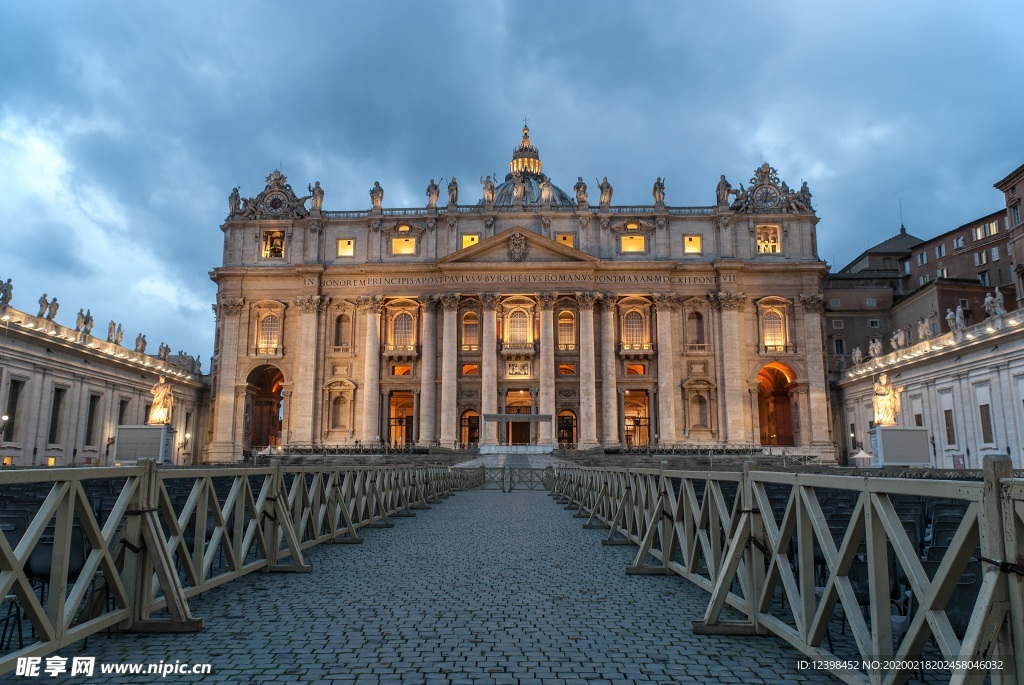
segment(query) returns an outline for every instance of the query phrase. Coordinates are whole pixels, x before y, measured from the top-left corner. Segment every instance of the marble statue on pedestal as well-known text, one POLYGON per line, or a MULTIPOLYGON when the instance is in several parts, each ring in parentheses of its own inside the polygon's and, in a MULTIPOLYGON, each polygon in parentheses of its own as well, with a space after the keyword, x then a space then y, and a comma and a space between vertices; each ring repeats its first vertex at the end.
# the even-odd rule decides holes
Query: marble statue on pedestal
POLYGON ((229 215, 235 215, 240 211, 241 201, 238 187, 234 187, 229 197, 229 215))
POLYGON ((958 305, 955 312, 955 319, 958 330, 965 328, 965 316, 962 305, 958 305))
POLYGON ((458 185, 457 180, 453 177, 447 187, 448 193, 448 202, 450 205, 454 205, 458 203, 458 185))
POLYGON ((612 199, 613 192, 613 188, 606 177, 604 177, 603 181, 598 181, 598 186, 600 193, 600 206, 605 208, 609 207, 612 199))
POLYGON ((652 191, 653 198, 656 205, 663 205, 665 198, 665 189, 664 182, 659 176, 655 182, 652 191))
POLYGON ((496 187, 490 175, 488 175, 485 179, 481 179, 480 183, 483 185, 483 200, 485 204, 493 204, 495 200, 496 187))
POLYGON ((947 312, 945 316, 945 319, 950 331, 954 331, 958 329, 956 319, 956 315, 952 309, 947 308, 947 312))
POLYGON ((46 312, 49 306, 49 301, 45 292, 38 301, 39 307, 37 318, 42 318, 46 312))
POLYGON ((729 203, 729 197, 731 194, 735 194, 730 183, 726 179, 724 175, 720 175, 720 179, 716 187, 716 194, 717 204, 720 206, 727 206, 729 203))
POLYGON ((48 311, 45 318, 50 321, 53 321, 57 313, 59 308, 59 304, 56 297, 54 297, 48 306, 48 311))
POLYGON ((384 195, 384 191, 379 182, 375 180, 373 188, 371 188, 369 192, 373 209, 381 209, 384 195))
POLYGON ((863 354, 859 346, 855 347, 852 353, 852 361, 855 366, 860 365, 863 361, 863 354))
POLYGON ((160 376, 158 383, 151 388, 151 392, 153 399, 149 415, 146 422, 147 425, 161 425, 170 423, 174 400, 173 391, 171 384, 167 382, 165 376, 160 376))
POLYGON ((76 324, 74 330, 77 332, 81 331, 85 320, 84 309, 80 307, 80 309, 76 316, 76 324))
POLYGON ((574 189, 577 199, 577 203, 584 206, 588 205, 588 189, 587 184, 583 181, 582 177, 578 177, 578 182, 574 185, 574 189))
POLYGON ((997 286, 994 292, 994 307, 996 316, 1001 316, 1007 313, 1004 304, 1004 297, 997 286))
POLYGON ((13 293, 13 286, 12 281, 9 277, 6 282, 0 284, 0 306, 4 307, 9 305, 11 301, 13 293))
POLYGON ((887 375, 882 372, 874 384, 873 393, 874 426, 892 426, 896 424, 896 419, 900 411, 899 398, 905 387, 894 388, 887 375))
POLYGON ((427 203, 427 208, 435 208, 439 197, 439 187, 432 178, 426 189, 427 203))

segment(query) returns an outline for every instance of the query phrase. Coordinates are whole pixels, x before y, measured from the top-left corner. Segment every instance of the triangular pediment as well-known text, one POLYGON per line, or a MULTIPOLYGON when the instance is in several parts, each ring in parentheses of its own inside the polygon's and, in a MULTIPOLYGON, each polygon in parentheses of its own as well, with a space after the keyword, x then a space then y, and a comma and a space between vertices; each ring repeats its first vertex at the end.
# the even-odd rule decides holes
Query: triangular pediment
POLYGON ((523 228, 513 227, 506 230, 473 246, 439 259, 436 264, 479 263, 535 264, 540 263, 599 263, 599 259, 523 228))

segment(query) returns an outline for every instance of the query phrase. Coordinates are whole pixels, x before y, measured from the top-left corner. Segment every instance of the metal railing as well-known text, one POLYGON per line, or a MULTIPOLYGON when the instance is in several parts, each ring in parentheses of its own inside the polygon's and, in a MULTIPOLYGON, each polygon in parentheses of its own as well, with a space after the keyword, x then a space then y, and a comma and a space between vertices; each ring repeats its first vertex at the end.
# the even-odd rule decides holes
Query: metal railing
POLYGON ((587 526, 609 529, 605 544, 634 544, 640 549, 627 574, 677 574, 711 593, 703 620, 692 623, 694 632, 705 634, 776 635, 840 679, 850 683, 900 683, 920 672, 939 672, 953 682, 1021 682, 1024 665, 1024 479, 1013 479, 1008 458, 986 458, 984 480, 914 479, 753 470, 747 463, 743 472, 558 468, 553 477, 553 494, 587 520, 587 526), (919 506, 922 520, 930 507, 932 518, 926 533, 914 520, 919 506), (725 620, 726 606, 742 618, 725 620), (943 506, 957 512, 944 521, 943 506), (931 534, 926 555, 921 549, 931 534))

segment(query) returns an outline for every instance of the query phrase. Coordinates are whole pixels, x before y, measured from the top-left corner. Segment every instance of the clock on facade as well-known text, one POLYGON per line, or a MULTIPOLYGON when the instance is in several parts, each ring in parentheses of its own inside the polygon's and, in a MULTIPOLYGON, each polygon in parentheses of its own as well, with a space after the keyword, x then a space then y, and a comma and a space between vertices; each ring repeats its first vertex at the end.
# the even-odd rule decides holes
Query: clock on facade
POLYGON ((772 208, 778 203, 780 196, 779 192, 774 186, 768 185, 762 185, 754 190, 753 199, 756 205, 763 208, 772 208))

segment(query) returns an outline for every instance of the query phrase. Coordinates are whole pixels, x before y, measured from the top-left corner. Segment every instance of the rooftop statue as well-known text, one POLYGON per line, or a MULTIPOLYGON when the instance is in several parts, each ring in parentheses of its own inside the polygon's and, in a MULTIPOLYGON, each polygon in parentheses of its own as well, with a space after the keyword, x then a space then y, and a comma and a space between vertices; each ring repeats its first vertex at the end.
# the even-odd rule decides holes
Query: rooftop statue
MULTIPOLYGON (((432 178, 426 189, 427 203, 427 208, 435 208, 439 197, 439 187, 432 178)), ((371 200, 373 197, 373 190, 371 190, 371 200)))
POLYGON ((983 303, 983 307, 988 317, 992 317, 996 316, 995 298, 993 297, 992 293, 987 293, 983 303))
POLYGON ((12 281, 9 277, 6 282, 0 284, 0 306, 8 306, 12 300, 13 288, 12 281))
POLYGON ((54 297, 50 303, 49 302, 48 311, 46 315, 46 320, 53 321, 56 315, 59 308, 59 305, 56 297, 54 297))
POLYGON ((1004 304, 1004 297, 997 286, 994 291, 995 313, 996 316, 1001 316, 1007 313, 1004 304))
POLYGON ((495 185, 490 174, 485 179, 481 179, 480 183, 483 185, 483 200, 485 204, 494 204, 495 200, 495 185))
POLYGON ((384 195, 384 191, 379 182, 375 180, 373 188, 369 191, 373 209, 381 209, 384 195))
POLYGON ((540 182, 540 187, 541 191, 540 196, 540 200, 541 204, 549 205, 552 204, 554 196, 553 190, 553 186, 548 178, 545 175, 540 182))
POLYGON ((582 177, 578 177, 578 181, 574 186, 577 201, 579 205, 588 206, 588 189, 587 184, 583 181, 582 177))
POLYGON ((49 306, 49 301, 45 292, 38 301, 39 305, 39 310, 36 318, 42 318, 46 312, 49 306))
POLYGON ((525 203, 526 199, 526 184, 521 173, 517 172, 513 174, 513 201, 516 203, 525 203))
POLYGON ((448 200, 449 204, 453 205, 458 203, 458 185, 457 180, 453 177, 447 187, 448 193, 448 200))
POLYGON ((883 352, 881 340, 880 338, 874 338, 870 341, 868 350, 870 356, 874 359, 882 356, 883 352))
POLYGON ((76 324, 74 330, 77 332, 81 331, 85 321, 84 308, 80 308, 80 309, 76 316, 76 324))
POLYGON ((854 365, 860 365, 863 361, 863 354, 860 347, 858 346, 853 349, 852 355, 852 361, 854 365))
POLYGON ((958 329, 962 329, 966 327, 965 320, 965 316, 962 305, 957 305, 955 313, 955 318, 956 324, 958 329))
POLYGON ((121 345, 123 338, 123 332, 122 328, 120 324, 118 324, 116 330, 113 341, 117 345, 121 345))
POLYGON ((950 330, 950 331, 954 331, 958 329, 956 319, 956 315, 952 309, 947 308, 947 314, 945 315, 945 319, 950 330))
POLYGON ((652 194, 656 205, 664 205, 665 195, 665 189, 664 182, 659 176, 655 182, 653 187, 652 194))
POLYGON ((732 190, 732 186, 726 179, 724 175, 720 175, 720 180, 716 187, 716 192, 717 204, 720 206, 725 206, 729 204, 729 195, 737 195, 737 192, 732 190))
POLYGON ((235 215, 240 211, 241 201, 238 187, 234 187, 229 197, 229 215, 235 215))
POLYGON ((108 342, 113 342, 115 337, 117 326, 115 321, 111 320, 108 325, 108 334, 106 340, 108 342))
POLYGON ((324 192, 318 180, 313 187, 307 187, 311 195, 311 211, 321 211, 322 209, 324 197, 324 192))
POLYGON ((606 208, 610 206, 612 198, 613 190, 612 186, 608 181, 607 177, 604 177, 603 181, 598 181, 598 187, 600 191, 600 206, 606 208))

